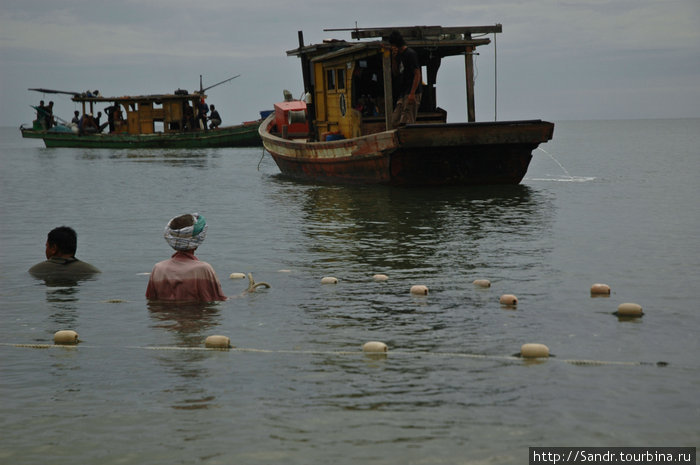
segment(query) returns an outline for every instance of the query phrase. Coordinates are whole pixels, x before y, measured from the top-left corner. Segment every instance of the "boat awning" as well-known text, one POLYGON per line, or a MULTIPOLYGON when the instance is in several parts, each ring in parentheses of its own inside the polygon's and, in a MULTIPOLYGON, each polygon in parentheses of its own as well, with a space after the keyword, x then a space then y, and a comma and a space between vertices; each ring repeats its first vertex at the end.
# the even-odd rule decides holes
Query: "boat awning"
MULTIPOLYGON (((297 49, 288 51, 286 55, 297 56, 304 54, 310 57, 311 62, 331 61, 340 58, 359 54, 363 52, 377 51, 386 46, 386 42, 375 40, 374 41, 352 42, 339 41, 321 44, 324 46, 307 46, 297 49)), ((439 38, 406 39, 407 45, 417 51, 428 50, 432 53, 442 57, 459 55, 463 55, 466 49, 490 44, 491 40, 487 38, 467 39, 456 36, 448 36, 439 38)))
POLYGON ((330 61, 339 58, 351 55, 355 55, 361 52, 372 49, 381 49, 382 45, 381 42, 375 41, 371 42, 366 42, 350 45, 345 48, 317 56, 311 59, 311 62, 330 61))
POLYGON ((112 97, 98 96, 76 95, 70 100, 77 102, 96 102, 113 103, 115 102, 124 104, 146 102, 154 102, 159 103, 165 101, 190 101, 202 98, 206 98, 205 94, 195 93, 197 94, 158 94, 144 95, 128 96, 112 97))

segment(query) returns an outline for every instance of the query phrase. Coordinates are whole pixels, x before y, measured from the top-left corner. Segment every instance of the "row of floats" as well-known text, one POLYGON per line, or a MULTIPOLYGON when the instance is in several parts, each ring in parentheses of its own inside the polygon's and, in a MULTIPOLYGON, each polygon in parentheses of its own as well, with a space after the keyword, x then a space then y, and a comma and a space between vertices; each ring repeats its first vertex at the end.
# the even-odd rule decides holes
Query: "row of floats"
MULTIPOLYGON (((546 345, 537 343, 526 343, 521 346, 521 352, 516 355, 525 358, 546 358, 550 356, 549 349, 546 345)), ((59 330, 54 335, 54 344, 67 346, 76 345, 80 342, 78 333, 73 330, 59 330)), ((204 347, 208 349, 229 349, 234 348, 229 337, 224 335, 210 335, 205 340, 204 347)), ((389 349, 386 343, 379 341, 368 341, 361 346, 362 352, 372 354, 384 354, 388 353, 389 349)))
MULTIPOLYGON (((617 309, 613 314, 620 317, 635 318, 641 317, 644 313, 640 304, 628 302, 619 305, 617 309)), ((591 286, 590 292, 592 297, 606 296, 610 296, 612 290, 608 284, 596 283, 591 286)), ((501 305, 509 307, 516 307, 518 303, 518 297, 512 294, 504 294, 500 296, 499 301, 501 305)), ((430 289, 425 285, 413 285, 410 289, 411 295, 428 295, 430 289)), ((491 287, 491 282, 487 279, 477 279, 473 281, 475 287, 487 288, 491 287)), ((321 279, 321 284, 336 284, 339 282, 336 277, 328 276, 321 279)), ((388 281, 388 276, 384 274, 375 274, 372 278, 376 281, 388 281)))
MULTIPOLYGON (((526 343, 521 346, 520 352, 516 356, 529 359, 536 358, 550 358, 550 351, 546 345, 539 343, 526 343)), ((230 349, 234 347, 229 337, 222 335, 211 335, 206 338, 204 345, 206 349, 230 349)), ((621 303, 614 314, 621 317, 637 318, 644 314, 641 305, 634 303, 621 303)), ((59 345, 75 345, 80 342, 77 332, 70 330, 60 330, 54 334, 54 344, 59 345)), ((361 348, 363 352, 371 354, 386 354, 389 350, 388 345, 380 341, 370 341, 363 344, 361 348)), ((612 290, 608 284, 596 283, 591 286, 590 292, 592 297, 610 296, 612 290)), ((501 305, 509 307, 516 307, 518 303, 518 297, 512 294, 502 294, 499 300, 501 305)), ((422 296, 428 295, 429 291, 428 287, 424 285, 413 285, 410 289, 410 294, 422 296)), ((477 279, 472 282, 475 287, 486 288, 491 287, 491 282, 486 279, 477 279)), ((321 278, 321 283, 330 285, 339 283, 337 278, 330 276, 321 278)), ((388 276, 383 274, 374 274, 373 279, 380 282, 388 280, 388 276)), ((238 274, 233 273, 231 279, 239 278, 238 274)), ((242 277, 247 276, 241 273, 242 277)))

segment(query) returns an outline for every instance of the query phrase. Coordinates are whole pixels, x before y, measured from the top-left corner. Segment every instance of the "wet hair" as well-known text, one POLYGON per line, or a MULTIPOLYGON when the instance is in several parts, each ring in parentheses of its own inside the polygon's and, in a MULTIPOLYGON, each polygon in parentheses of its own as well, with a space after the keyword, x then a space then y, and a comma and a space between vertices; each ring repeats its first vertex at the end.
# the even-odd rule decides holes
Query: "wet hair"
POLYGON ((194 225, 195 221, 194 216, 190 214, 186 214, 173 218, 168 225, 172 230, 177 230, 188 227, 194 225))
POLYGON ((48 244, 56 246, 61 254, 66 254, 75 255, 77 247, 77 233, 71 228, 66 226, 63 226, 52 229, 49 233, 47 239, 48 244))
POLYGON ((403 37, 399 31, 397 30, 393 30, 390 35, 388 39, 389 43, 394 46, 399 47, 406 45, 403 37))

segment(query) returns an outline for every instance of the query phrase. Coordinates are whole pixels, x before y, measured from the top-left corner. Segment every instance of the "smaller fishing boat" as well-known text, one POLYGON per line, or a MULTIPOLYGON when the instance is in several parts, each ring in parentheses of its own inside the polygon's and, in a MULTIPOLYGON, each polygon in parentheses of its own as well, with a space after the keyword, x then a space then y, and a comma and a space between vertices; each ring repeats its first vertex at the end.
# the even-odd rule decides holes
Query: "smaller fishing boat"
POLYGON ((540 120, 476 122, 474 107, 474 56, 476 47, 491 43, 485 35, 501 32, 501 24, 490 26, 457 27, 423 26, 392 28, 348 28, 354 41, 327 40, 322 43, 305 45, 299 30, 299 47, 286 53, 301 59, 305 98, 298 101, 288 97, 274 106, 275 111, 258 127, 262 142, 284 175, 303 180, 328 183, 382 184, 411 186, 436 185, 516 184, 524 178, 535 148, 553 137, 553 123, 540 120), (422 98, 415 123, 396 126, 391 118, 397 100, 396 81, 389 38, 395 31, 400 33, 406 45, 416 52, 419 67, 425 69, 422 98), (468 122, 447 123, 447 112, 437 105, 438 71, 443 59, 452 56, 461 57, 465 65, 468 122))
POLYGON ((191 93, 180 89, 171 94, 158 94, 131 96, 107 97, 100 95, 99 91, 81 93, 40 88, 28 89, 45 94, 69 94, 72 101, 82 105, 82 115, 77 111, 78 123, 69 122, 52 114, 48 107, 35 106, 37 117, 31 128, 20 126, 22 137, 42 139, 47 147, 115 148, 201 148, 224 147, 259 146, 261 142, 258 131, 262 118, 236 125, 209 127, 204 108, 208 109, 205 91, 236 78, 236 76, 206 88, 202 88, 200 75, 200 90, 191 93), (94 117, 98 104, 105 104, 106 122, 99 121, 94 117))

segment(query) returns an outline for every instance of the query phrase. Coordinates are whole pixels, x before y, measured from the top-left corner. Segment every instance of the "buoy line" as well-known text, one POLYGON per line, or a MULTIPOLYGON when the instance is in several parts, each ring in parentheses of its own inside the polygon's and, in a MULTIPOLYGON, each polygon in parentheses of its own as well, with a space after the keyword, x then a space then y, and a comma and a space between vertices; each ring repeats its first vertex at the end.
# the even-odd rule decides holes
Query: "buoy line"
MULTIPOLYGON (((123 349, 134 350, 163 351, 222 351, 246 353, 275 354, 330 355, 343 356, 363 354, 368 356, 403 357, 419 356, 424 357, 428 356, 450 358, 462 358, 486 360, 497 360, 513 362, 528 362, 537 361, 542 362, 546 360, 580 366, 667 366, 671 364, 663 361, 655 362, 594 360, 586 359, 560 359, 552 355, 547 358, 529 358, 518 355, 495 355, 454 352, 430 352, 420 351, 416 352, 394 351, 379 352, 358 350, 352 351, 344 350, 340 351, 318 350, 283 349, 269 349, 234 347, 224 348, 194 347, 166 346, 124 346, 123 349)), ((82 344, 78 345, 46 344, 0 343, 0 346, 33 349, 51 349, 55 348, 82 349, 114 349, 114 346, 94 346, 82 344)))

